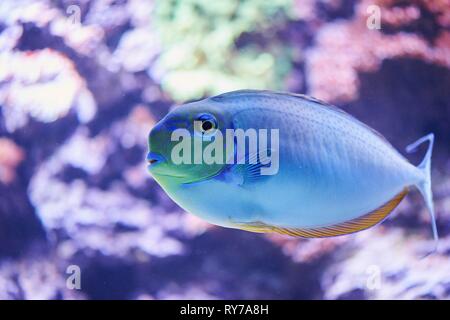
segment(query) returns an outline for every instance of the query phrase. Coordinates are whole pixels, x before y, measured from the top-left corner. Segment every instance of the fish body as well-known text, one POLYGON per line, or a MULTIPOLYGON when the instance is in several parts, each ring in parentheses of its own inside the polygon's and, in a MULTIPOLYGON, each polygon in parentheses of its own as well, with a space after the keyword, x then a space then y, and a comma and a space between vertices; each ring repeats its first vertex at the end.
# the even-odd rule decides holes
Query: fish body
POLYGON ((413 166, 378 133, 339 109, 307 96, 255 90, 244 90, 224 94, 178 107, 156 125, 149 137, 150 149, 149 158, 162 156, 163 162, 149 167, 150 171, 169 196, 184 209, 216 225, 258 232, 276 232, 306 237, 318 237, 338 235, 359 231, 382 221, 406 194, 409 188, 416 186, 423 194, 431 211, 432 207, 429 170, 433 135, 426 136, 431 145, 423 163, 417 167, 413 166), (210 166, 203 164, 182 168, 170 164, 168 136, 175 127, 184 127, 195 135, 195 129, 188 124, 205 113, 217 120, 217 131, 228 129, 278 130, 279 140, 277 151, 279 161, 277 173, 269 176, 258 174, 252 166, 229 164, 210 166), (197 173, 184 178, 184 172, 197 173))

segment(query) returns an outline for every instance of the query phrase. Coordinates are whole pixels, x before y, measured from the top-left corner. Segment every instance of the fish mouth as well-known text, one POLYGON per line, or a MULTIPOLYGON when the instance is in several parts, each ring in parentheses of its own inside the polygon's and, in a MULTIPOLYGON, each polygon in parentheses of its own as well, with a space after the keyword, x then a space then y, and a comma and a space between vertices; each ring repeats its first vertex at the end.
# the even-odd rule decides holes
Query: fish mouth
POLYGON ((165 158, 161 155, 153 152, 149 152, 146 159, 147 161, 148 167, 149 169, 154 167, 159 164, 163 163, 165 160, 165 158))
POLYGON ((149 152, 146 158, 148 171, 153 175, 168 177, 172 178, 181 179, 185 178, 184 176, 180 175, 176 175, 171 173, 165 172, 164 168, 160 169, 157 168, 162 164, 166 162, 166 161, 165 157, 160 154, 153 152, 149 152))

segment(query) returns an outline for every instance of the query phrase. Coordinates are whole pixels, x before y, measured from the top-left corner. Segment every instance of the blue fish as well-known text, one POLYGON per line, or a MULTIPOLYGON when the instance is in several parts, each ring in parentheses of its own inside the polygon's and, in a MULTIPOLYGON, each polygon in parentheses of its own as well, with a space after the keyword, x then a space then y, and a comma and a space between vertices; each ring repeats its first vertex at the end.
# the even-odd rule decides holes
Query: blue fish
MULTIPOLYGON (((242 90, 223 94, 176 107, 152 129, 149 136, 148 170, 165 191, 179 206, 213 224, 256 232, 272 232, 308 238, 329 237, 352 233, 372 227, 385 219, 414 186, 423 196, 431 216, 434 239, 438 239, 431 189, 430 166, 434 137, 431 133, 407 147, 407 152, 413 152, 421 143, 428 142, 428 149, 422 162, 416 167, 400 154, 382 135, 336 107, 304 95, 254 90, 242 90), (226 130, 278 130, 279 142, 276 151, 270 146, 263 150, 245 153, 245 159, 255 161, 200 163, 179 163, 173 160, 173 152, 180 140, 173 141, 173 133, 180 128, 191 135, 193 142, 203 143, 226 136, 226 130), (267 154, 276 153, 279 162, 277 174, 263 175, 260 169, 268 166, 261 155, 263 151, 267 154)), ((233 142, 223 143, 224 148, 229 148, 233 142)))

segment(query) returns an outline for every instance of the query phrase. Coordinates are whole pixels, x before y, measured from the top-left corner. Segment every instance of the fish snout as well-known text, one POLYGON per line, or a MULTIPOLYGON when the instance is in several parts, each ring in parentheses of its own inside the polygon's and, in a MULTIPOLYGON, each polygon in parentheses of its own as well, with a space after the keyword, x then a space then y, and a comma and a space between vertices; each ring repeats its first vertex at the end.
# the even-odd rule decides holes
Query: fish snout
POLYGON ((161 163, 165 162, 165 158, 161 155, 157 153, 153 152, 149 152, 147 155, 147 160, 148 166, 149 168, 161 163))

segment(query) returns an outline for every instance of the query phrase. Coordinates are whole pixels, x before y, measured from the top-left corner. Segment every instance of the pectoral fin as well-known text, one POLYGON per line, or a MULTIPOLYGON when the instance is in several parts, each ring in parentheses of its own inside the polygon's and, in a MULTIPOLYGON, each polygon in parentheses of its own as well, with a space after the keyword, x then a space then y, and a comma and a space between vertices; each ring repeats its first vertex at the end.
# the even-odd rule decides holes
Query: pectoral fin
POLYGON ((231 172, 239 177, 241 186, 263 181, 269 177, 269 176, 261 174, 261 169, 266 168, 270 166, 270 159, 268 155, 274 151, 270 149, 263 152, 247 155, 236 164, 231 167, 231 172))
POLYGON ((385 219, 398 205, 408 192, 408 188, 406 188, 389 201, 377 209, 356 219, 333 225, 313 228, 288 228, 265 224, 265 223, 258 221, 247 223, 242 223, 236 224, 236 227, 248 231, 262 233, 277 233, 306 238, 317 238, 337 236, 348 234, 364 230, 373 226, 385 219))

